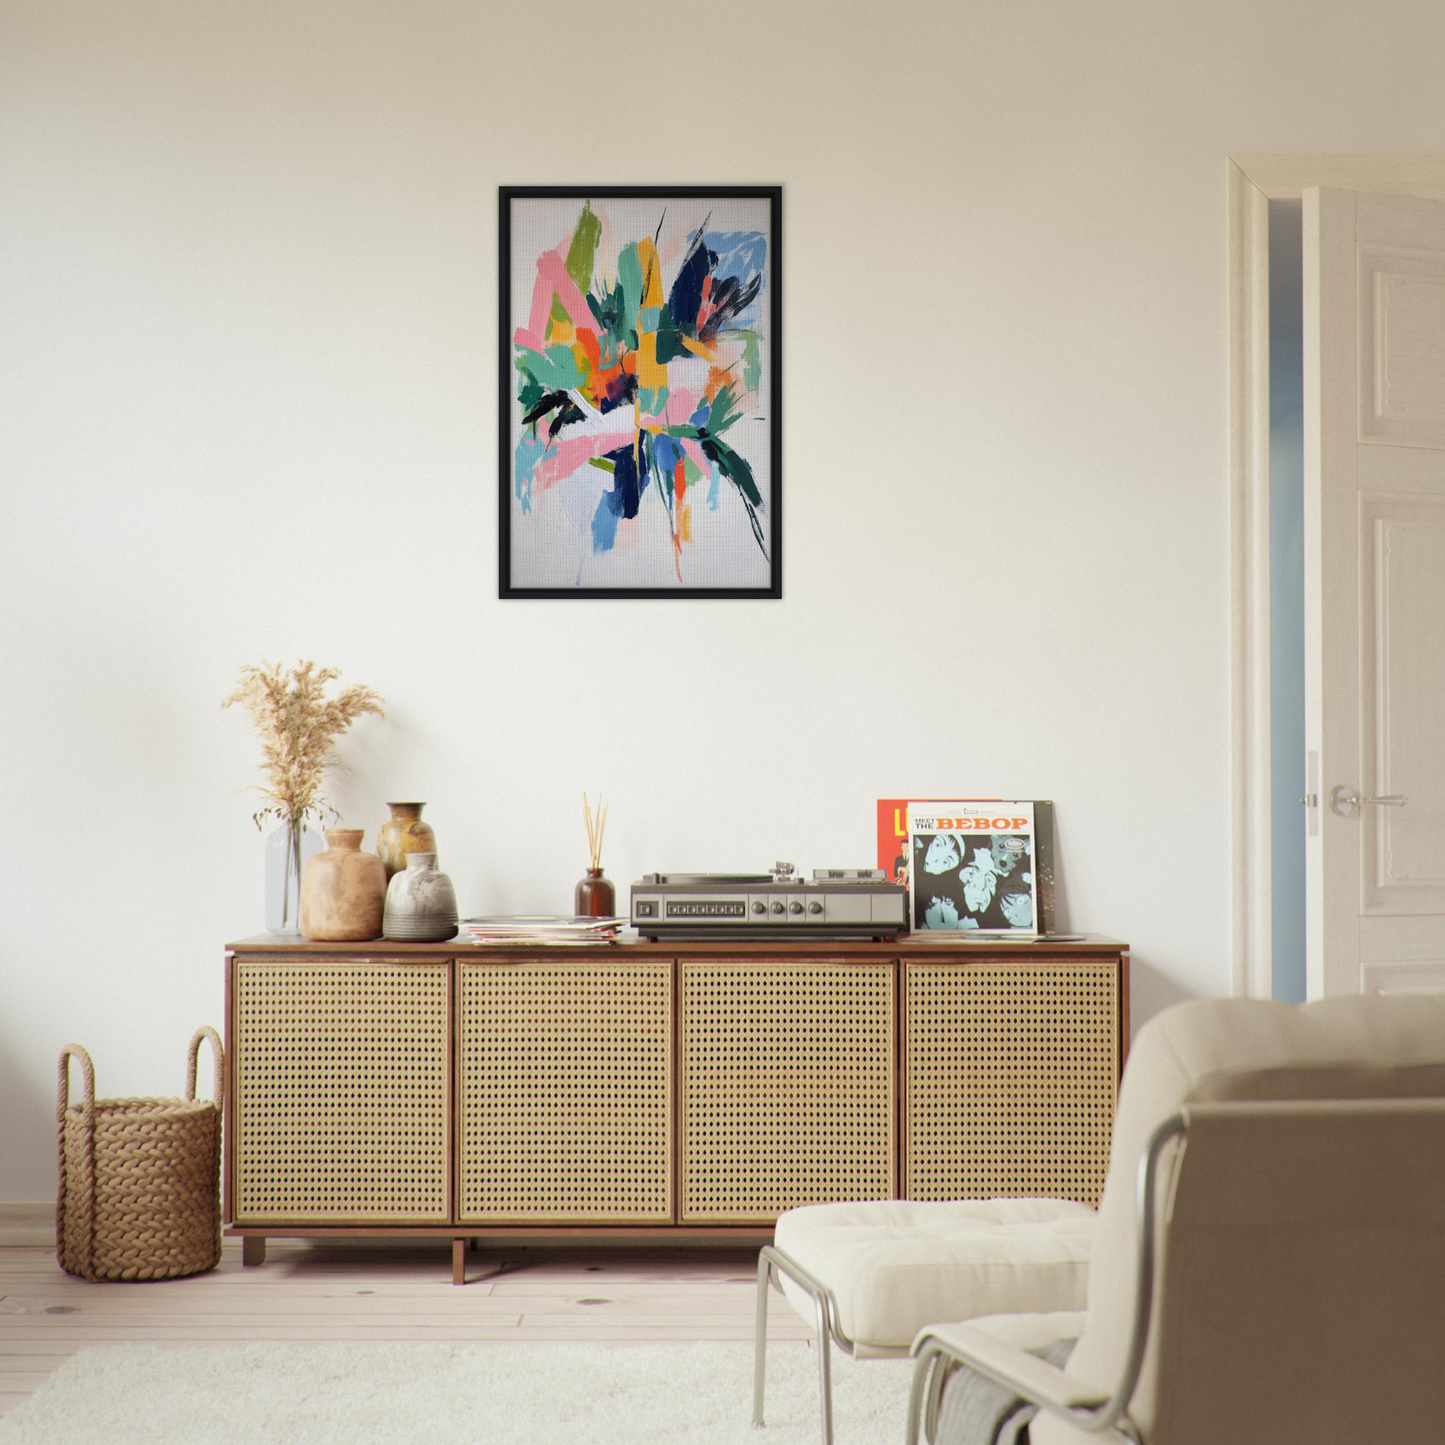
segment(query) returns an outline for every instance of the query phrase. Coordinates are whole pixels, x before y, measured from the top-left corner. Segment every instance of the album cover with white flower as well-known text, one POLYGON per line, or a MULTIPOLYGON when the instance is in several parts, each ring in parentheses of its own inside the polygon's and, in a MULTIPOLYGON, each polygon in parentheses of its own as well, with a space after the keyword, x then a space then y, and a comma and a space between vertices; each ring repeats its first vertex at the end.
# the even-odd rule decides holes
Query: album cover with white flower
POLYGON ((976 931, 993 934, 1036 935, 1053 931, 1052 804, 1046 800, 981 800, 907 801, 908 877, 914 931, 976 931))

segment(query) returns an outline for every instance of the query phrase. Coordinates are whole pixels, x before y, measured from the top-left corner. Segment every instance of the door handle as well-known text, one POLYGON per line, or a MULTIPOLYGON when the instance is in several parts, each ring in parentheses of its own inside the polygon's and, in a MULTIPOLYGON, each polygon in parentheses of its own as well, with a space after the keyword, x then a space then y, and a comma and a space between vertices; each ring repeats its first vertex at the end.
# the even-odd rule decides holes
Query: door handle
POLYGON ((1329 800, 1332 811, 1341 816, 1348 816, 1357 808, 1368 805, 1373 806, 1404 807, 1409 799, 1404 795, 1385 795, 1378 797, 1364 797, 1346 785, 1338 785, 1332 790, 1329 800))

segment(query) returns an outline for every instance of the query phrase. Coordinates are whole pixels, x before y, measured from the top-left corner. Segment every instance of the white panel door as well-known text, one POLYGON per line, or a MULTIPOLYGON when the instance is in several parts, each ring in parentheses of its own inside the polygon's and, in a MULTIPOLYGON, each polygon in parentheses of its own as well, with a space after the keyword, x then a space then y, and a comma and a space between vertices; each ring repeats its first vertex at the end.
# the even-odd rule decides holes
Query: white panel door
POLYGON ((1445 989, 1445 202, 1317 188, 1304 197, 1307 756, 1312 793, 1307 854, 1309 995, 1445 989))

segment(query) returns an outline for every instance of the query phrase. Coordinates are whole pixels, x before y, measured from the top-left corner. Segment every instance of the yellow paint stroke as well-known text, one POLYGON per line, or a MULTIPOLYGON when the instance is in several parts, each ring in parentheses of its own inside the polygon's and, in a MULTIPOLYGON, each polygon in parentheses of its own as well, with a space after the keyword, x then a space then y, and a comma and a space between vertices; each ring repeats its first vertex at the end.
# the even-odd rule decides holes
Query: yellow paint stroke
POLYGON ((706 360, 711 364, 716 365, 720 359, 718 351, 714 348, 694 338, 682 335, 681 340, 684 347, 698 356, 706 360))
POLYGON ((638 364, 637 375, 639 389, 655 390, 668 384, 668 374, 666 366, 658 363, 656 356, 656 344, 657 338, 655 332, 639 332, 638 364))
MULTIPOLYGON (((640 310, 650 307, 660 308, 664 303, 661 276, 661 268, 653 241, 645 236, 638 243, 638 258, 644 278, 643 294, 639 304, 639 314, 635 319, 638 333, 637 376, 639 390, 655 390, 668 384, 667 368, 656 361, 656 331, 645 331, 641 325, 640 310)), ((644 427, 639 402, 634 400, 634 464, 640 468, 639 448, 637 434, 644 427)))
POLYGON ((638 242, 638 259, 644 279, 643 295, 640 303, 642 307, 661 307, 665 301, 661 280, 661 265, 651 238, 645 237, 638 242))
POLYGON ((692 508, 689 503, 681 509, 679 520, 679 537, 682 542, 689 543, 693 542, 692 519, 692 508))

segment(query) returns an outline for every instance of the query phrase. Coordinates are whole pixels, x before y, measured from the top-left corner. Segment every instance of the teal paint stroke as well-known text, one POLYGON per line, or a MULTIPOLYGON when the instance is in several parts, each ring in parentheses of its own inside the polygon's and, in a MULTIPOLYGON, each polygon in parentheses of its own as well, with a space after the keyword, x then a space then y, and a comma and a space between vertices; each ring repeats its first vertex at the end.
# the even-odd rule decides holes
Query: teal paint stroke
POLYGON ((635 332, 631 331, 635 321, 643 293, 643 276, 636 242, 624 246, 617 263, 619 316, 621 324, 635 337, 635 332))
POLYGON ((547 391, 568 391, 582 387, 584 379, 571 348, 561 345, 548 348, 545 354, 520 346, 517 361, 518 369, 547 391))

